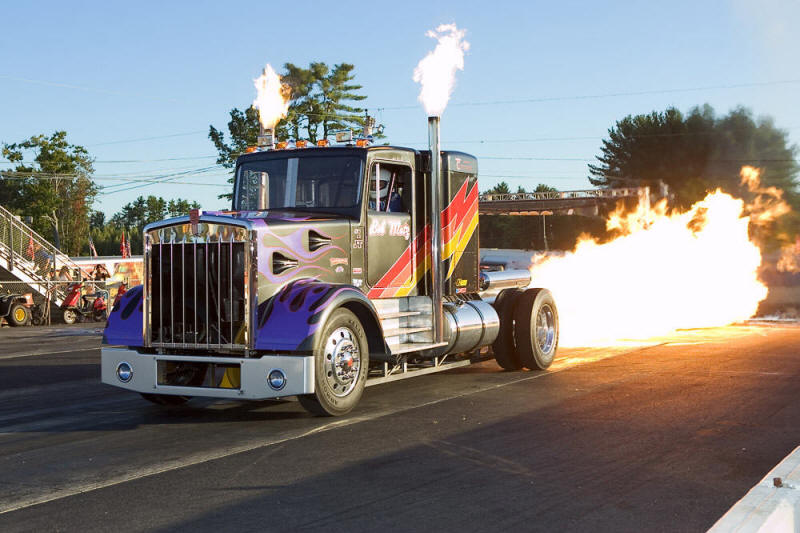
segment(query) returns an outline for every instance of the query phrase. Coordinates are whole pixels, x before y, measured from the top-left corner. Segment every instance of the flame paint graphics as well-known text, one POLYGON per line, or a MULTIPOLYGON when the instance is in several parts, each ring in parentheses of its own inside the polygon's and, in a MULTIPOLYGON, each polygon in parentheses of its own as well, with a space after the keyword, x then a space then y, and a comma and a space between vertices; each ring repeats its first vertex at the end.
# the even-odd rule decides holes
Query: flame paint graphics
POLYGON ((143 322, 143 287, 139 285, 128 290, 114 307, 109 315, 103 335, 103 344, 137 346, 143 346, 142 326, 143 322))
MULTIPOLYGON (((466 247, 478 226, 478 187, 476 182, 467 194, 469 181, 465 181, 452 200, 441 214, 443 243, 442 260, 451 259, 445 279, 450 277, 458 264, 466 247)), ((430 225, 426 225, 387 272, 368 293, 369 298, 382 298, 407 296, 430 268, 430 225), (414 268, 410 277, 406 274, 411 260, 414 268)))
POLYGON ((767 287, 758 279, 757 272, 761 263, 761 252, 748 236, 753 227, 786 213, 787 208, 780 197, 780 190, 761 189, 751 167, 742 170, 743 181, 757 196, 749 205, 719 190, 712 192, 685 212, 668 213, 666 203, 662 202, 649 211, 642 208, 631 214, 614 213, 607 222, 608 229, 617 229, 622 236, 602 245, 586 237, 578 243, 574 251, 561 257, 551 257, 535 262, 532 268, 532 286, 548 288, 553 292, 561 321, 560 345, 565 346, 590 346, 614 344, 625 339, 638 339, 668 334, 677 329, 722 326, 751 317, 767 294, 767 287))
POLYGON ((343 236, 331 237, 316 227, 304 226, 296 229, 287 235, 280 235, 272 230, 267 222, 262 219, 252 219, 259 229, 259 238, 260 242, 258 260, 258 270, 270 283, 280 284, 301 276, 315 278, 332 271, 317 264, 320 258, 332 254, 347 258, 347 252, 342 248, 333 244, 326 245, 312 252, 307 250, 305 240, 307 234, 312 231, 332 241, 344 238, 343 236), (271 265, 274 253, 279 253, 290 259, 298 260, 298 266, 277 275, 272 273, 271 265))
POLYGON ((306 340, 319 328, 321 315, 336 296, 345 291, 354 289, 319 282, 308 278, 291 282, 271 298, 259 306, 258 312, 259 320, 255 348, 273 350, 298 350, 306 340))

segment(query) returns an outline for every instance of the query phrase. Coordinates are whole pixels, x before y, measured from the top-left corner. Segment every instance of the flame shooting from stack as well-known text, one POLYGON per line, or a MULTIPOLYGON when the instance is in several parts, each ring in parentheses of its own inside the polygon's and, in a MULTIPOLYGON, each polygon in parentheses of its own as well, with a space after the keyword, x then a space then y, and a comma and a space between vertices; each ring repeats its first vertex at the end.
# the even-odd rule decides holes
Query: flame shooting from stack
POLYGON ((261 125, 264 130, 273 130, 278 122, 287 115, 288 111, 291 94, 291 89, 288 85, 281 82, 281 78, 268 63, 262 73, 263 74, 253 81, 257 91, 257 96, 252 105, 257 108, 259 112, 259 120, 261 125))
POLYGON ((459 30, 455 24, 442 24, 434 30, 428 31, 426 35, 437 40, 437 44, 434 50, 428 53, 418 64, 414 71, 413 80, 421 85, 419 96, 428 116, 441 116, 448 102, 454 88, 456 71, 464 69, 464 54, 470 47, 469 43, 464 40, 466 30, 459 30))
POLYGON ((581 238, 573 252, 561 257, 549 257, 534 261, 532 268, 532 286, 545 287, 552 291, 558 306, 562 346, 593 346, 614 344, 622 341, 669 334, 677 329, 723 326, 752 317, 769 290, 757 277, 762 256, 759 247, 748 238, 751 225, 764 224, 788 212, 789 208, 778 189, 761 187, 757 168, 744 167, 741 172, 742 181, 756 197, 750 204, 719 190, 712 192, 685 212, 669 213, 665 200, 650 209, 645 205, 627 215, 618 210, 607 220, 607 229, 619 231, 620 237, 601 245, 591 238, 581 238))

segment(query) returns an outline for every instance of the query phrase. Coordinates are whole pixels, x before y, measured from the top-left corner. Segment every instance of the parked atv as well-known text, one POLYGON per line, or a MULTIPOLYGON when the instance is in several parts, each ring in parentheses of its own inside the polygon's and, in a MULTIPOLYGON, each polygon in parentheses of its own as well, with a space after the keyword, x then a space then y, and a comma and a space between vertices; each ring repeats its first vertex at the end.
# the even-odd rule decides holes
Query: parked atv
POLYGON ((35 307, 33 301, 31 294, 9 294, 0 296, 0 318, 5 318, 9 325, 14 327, 30 325, 32 313, 31 308, 35 307))

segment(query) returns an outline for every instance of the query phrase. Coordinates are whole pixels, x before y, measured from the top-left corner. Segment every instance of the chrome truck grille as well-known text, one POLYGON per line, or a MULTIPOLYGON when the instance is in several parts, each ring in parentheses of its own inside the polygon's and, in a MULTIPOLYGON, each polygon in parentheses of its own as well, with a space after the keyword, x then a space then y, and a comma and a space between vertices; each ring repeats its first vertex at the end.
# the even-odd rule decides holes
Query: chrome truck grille
POLYGON ((164 226, 152 225, 145 228, 145 344, 157 348, 201 349, 211 352, 221 351, 248 352, 252 345, 251 327, 254 323, 256 266, 254 242, 249 225, 233 225, 224 217, 206 217, 192 224, 187 217, 163 222, 164 226))

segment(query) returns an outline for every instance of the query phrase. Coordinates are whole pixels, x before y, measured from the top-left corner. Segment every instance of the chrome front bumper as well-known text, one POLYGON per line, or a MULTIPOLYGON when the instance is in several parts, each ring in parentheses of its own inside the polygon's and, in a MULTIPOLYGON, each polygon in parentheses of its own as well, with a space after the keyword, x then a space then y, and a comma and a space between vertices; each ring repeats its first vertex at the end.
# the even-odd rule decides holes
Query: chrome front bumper
POLYGON ((164 355, 142 354, 134 350, 124 348, 102 347, 101 352, 101 379, 103 383, 142 393, 254 400, 274 398, 314 393, 315 371, 313 356, 294 356, 270 355, 259 358, 211 357, 192 355, 164 355), (240 366, 240 388, 221 388, 170 386, 158 384, 157 371, 159 361, 163 361, 234 364, 240 366), (286 385, 280 390, 274 390, 268 385, 267 377, 271 371, 278 369, 286 375, 286 385), (123 383, 117 375, 117 368, 122 361, 128 363, 133 371, 129 381, 123 383))

